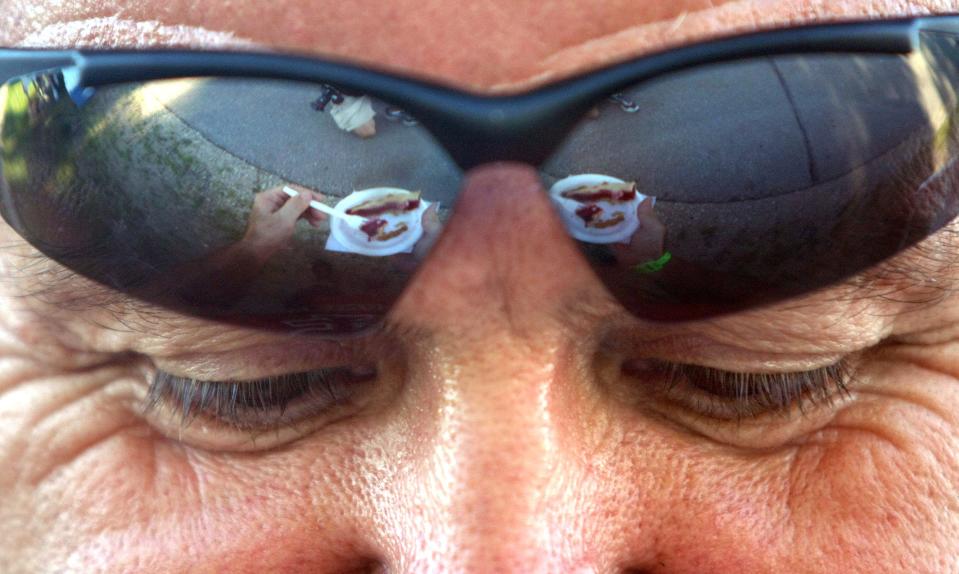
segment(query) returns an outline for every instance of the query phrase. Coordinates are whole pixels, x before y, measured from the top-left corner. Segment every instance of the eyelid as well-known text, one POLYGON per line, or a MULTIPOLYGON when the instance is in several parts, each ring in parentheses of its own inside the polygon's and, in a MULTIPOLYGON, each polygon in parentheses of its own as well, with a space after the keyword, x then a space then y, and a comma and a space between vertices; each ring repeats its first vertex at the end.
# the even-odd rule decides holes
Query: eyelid
MULTIPOLYGON (((396 334, 387 325, 380 329, 359 337, 334 340, 314 336, 264 332, 253 333, 250 338, 228 350, 220 350, 220 339, 212 339, 194 350, 172 354, 146 352, 142 354, 149 358, 155 368, 178 376, 209 381, 236 380, 249 380, 328 368, 351 367, 361 365, 379 364, 394 359, 403 347, 396 334)), ((223 325, 224 330, 231 328, 223 325)))
POLYGON ((196 441, 211 448, 256 448, 258 438, 263 438, 264 433, 272 433, 268 443, 283 442, 302 436, 311 428, 319 428, 353 412, 368 402, 370 391, 376 386, 377 374, 375 368, 366 370, 334 368, 316 370, 246 381, 201 381, 158 371, 149 386, 143 404, 142 414, 169 436, 191 443, 196 441), (197 421, 202 423, 197 429, 192 426, 197 421))
MULTIPOLYGON (((261 344, 252 344, 224 351, 198 351, 170 356, 149 355, 157 369, 177 376, 206 381, 237 380, 253 380, 295 372, 348 366, 373 362, 380 356, 381 345, 372 340, 347 343, 311 338, 282 337, 277 340, 266 340, 261 344)), ((209 343, 212 348, 216 343, 209 343)))
MULTIPOLYGON (((861 349, 813 353, 809 352, 783 351, 773 352, 746 348, 717 341, 710 337, 698 334, 674 334, 650 340, 637 337, 622 339, 615 337, 609 339, 612 343, 607 349, 625 357, 652 358, 678 364, 686 364, 732 372, 774 373, 812 371, 835 363, 844 357, 861 349)), ((783 342, 782 347, 787 348, 788 344, 783 342)))
MULTIPOLYGON (((671 324, 645 321, 623 313, 609 315, 603 338, 604 349, 629 355, 641 349, 652 355, 680 362, 697 362, 707 355, 717 368, 736 370, 741 363, 753 370, 762 368, 763 359, 775 358, 778 365, 791 370, 802 370, 830 363, 844 355, 877 346, 894 332, 899 312, 888 312, 875 297, 863 298, 861 293, 838 293, 827 290, 806 297, 706 320, 671 324)), ((853 288, 844 283, 846 290, 853 288)))

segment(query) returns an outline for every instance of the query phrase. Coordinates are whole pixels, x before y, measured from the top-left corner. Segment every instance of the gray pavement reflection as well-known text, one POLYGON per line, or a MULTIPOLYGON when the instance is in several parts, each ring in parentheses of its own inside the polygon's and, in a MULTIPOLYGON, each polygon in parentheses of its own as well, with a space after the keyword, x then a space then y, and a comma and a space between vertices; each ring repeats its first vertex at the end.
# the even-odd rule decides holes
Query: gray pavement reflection
POLYGON ((250 164, 272 172, 287 180, 340 196, 347 195, 353 190, 384 186, 421 190, 429 197, 450 205, 458 189, 460 178, 459 170, 423 128, 406 126, 386 119, 383 113, 386 104, 375 102, 377 135, 365 141, 339 129, 327 113, 317 113, 309 105, 319 92, 318 88, 307 84, 239 79, 212 79, 200 82, 188 92, 165 101, 164 105, 203 137, 250 164))
MULTIPOLYGON (((959 152, 957 48, 951 36, 925 34, 919 52, 908 55, 810 55, 755 59, 699 67, 658 78, 622 92, 639 107, 633 114, 606 100, 597 103, 599 115, 583 119, 541 170, 546 186, 567 175, 597 173, 636 182, 638 192, 659 199, 629 242, 583 247, 598 276, 627 307, 638 313, 672 304, 685 309, 715 309, 709 305, 786 297, 827 285, 868 268, 937 230, 959 212, 955 160, 959 152), (666 249, 673 257, 660 274, 637 274, 636 268, 666 249), (643 230, 658 230, 655 241, 636 242, 643 230), (934 173, 949 175, 929 183, 934 173)), ((328 204, 364 187, 396 187, 421 191, 424 200, 441 202, 445 209, 435 223, 437 233, 455 202, 462 174, 423 128, 386 120, 383 102, 375 102, 377 135, 365 140, 338 128, 331 117, 309 106, 320 90, 316 85, 273 80, 191 79, 100 87, 81 107, 56 94, 55 71, 7 100, 4 112, 5 216, 14 210, 37 245, 47 246, 47 254, 110 285, 150 287, 154 295, 187 274, 239 288, 226 298, 238 314, 362 307, 368 316, 384 312, 402 291, 429 249, 377 258, 328 249, 329 221, 298 222, 299 212, 283 228, 282 241, 259 242, 267 255, 247 258, 252 226, 251 207, 265 192, 293 183, 324 193, 328 204)))

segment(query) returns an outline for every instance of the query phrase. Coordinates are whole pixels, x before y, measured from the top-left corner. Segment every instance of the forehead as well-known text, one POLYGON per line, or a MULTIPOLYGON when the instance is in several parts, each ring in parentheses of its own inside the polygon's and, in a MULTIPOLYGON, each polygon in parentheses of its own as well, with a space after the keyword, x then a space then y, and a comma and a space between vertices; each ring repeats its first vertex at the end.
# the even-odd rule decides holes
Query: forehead
POLYGON ((757 0, 556 0, 488 0, 479 4, 445 0, 277 0, 270 2, 238 1, 228 4, 215 0, 7 0, 0 29, 0 40, 4 45, 23 44, 39 46, 192 44, 206 46, 254 43, 280 49, 313 52, 421 75, 477 89, 520 86, 540 82, 646 52, 718 35, 801 22, 925 13, 949 10, 949 0, 849 0, 842 2, 804 2, 757 0))

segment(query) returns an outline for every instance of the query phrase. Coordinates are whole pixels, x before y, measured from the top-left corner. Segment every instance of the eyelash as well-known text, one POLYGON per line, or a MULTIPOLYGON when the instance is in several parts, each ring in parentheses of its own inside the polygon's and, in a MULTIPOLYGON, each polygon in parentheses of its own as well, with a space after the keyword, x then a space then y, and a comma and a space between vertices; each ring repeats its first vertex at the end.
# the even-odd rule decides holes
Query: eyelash
POLYGON ((849 395, 848 387, 852 380, 852 368, 847 358, 836 363, 809 371, 770 373, 750 373, 726 371, 709 367, 654 360, 644 360, 641 369, 626 369, 628 374, 645 378, 655 377, 662 395, 667 399, 706 417, 729 420, 740 420, 756 418, 766 414, 785 414, 797 409, 804 415, 809 407, 828 405, 838 398, 849 395))
POLYGON ((182 377, 158 370, 147 392, 145 412, 150 413, 166 407, 170 410, 181 428, 186 428, 200 418, 225 425, 239 431, 258 432, 276 429, 328 412, 338 406, 347 405, 360 383, 372 380, 376 372, 343 367, 280 375, 249 381, 209 381, 182 377))
MULTIPOLYGON (((280 428, 325 413, 338 406, 348 403, 359 382, 368 381, 375 376, 373 372, 348 368, 332 368, 275 376, 253 381, 210 381, 194 379, 157 371, 148 391, 145 412, 150 413, 168 407, 181 428, 187 428, 200 417, 241 431, 260 432, 280 428)), ((768 413, 786 413, 796 408, 804 414, 808 405, 816 406, 830 403, 837 397, 847 395, 852 372, 846 359, 812 371, 781 373, 747 373, 726 371, 704 366, 676 363, 650 359, 624 368, 630 376, 647 378, 654 377, 664 398, 706 417, 731 420, 755 418, 768 413)))

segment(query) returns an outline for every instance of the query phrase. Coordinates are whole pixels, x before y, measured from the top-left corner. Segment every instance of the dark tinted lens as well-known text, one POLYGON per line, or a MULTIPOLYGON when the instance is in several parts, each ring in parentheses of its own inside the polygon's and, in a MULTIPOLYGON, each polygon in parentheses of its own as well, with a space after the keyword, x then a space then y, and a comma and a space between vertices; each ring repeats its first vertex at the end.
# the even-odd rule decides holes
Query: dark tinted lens
POLYGON ((950 35, 925 34, 920 52, 912 55, 800 55, 752 59, 695 68, 631 88, 599 104, 544 167, 546 185, 559 197, 555 204, 599 276, 628 309, 644 317, 665 320, 704 317, 786 298, 836 283, 878 263, 933 233, 956 216, 957 97, 959 51, 950 35), (615 179, 637 183, 635 197, 628 187, 604 184, 615 179), (654 209, 641 205, 642 195, 657 197, 654 209), (596 174, 570 180, 567 175, 596 174))
POLYGON ((56 72, 11 82, 2 89, 4 218, 43 253, 71 269, 119 291, 183 312, 226 320, 336 334, 363 330, 387 312, 425 255, 451 207, 461 173, 413 117, 380 101, 318 85, 264 80, 215 78, 171 80, 93 88, 72 87, 70 76, 56 72), (315 199, 348 215, 321 216, 311 207, 297 219, 284 187, 299 193, 319 193, 315 199))

